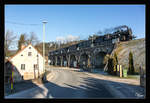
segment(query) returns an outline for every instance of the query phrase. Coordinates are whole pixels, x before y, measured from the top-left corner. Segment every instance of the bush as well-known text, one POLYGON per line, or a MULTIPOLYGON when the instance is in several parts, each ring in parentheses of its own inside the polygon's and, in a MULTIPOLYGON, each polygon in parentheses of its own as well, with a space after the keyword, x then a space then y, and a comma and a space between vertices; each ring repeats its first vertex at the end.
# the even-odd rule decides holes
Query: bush
POLYGON ((110 58, 108 60, 108 68, 107 72, 110 74, 112 74, 113 70, 113 60, 114 59, 110 58))
POLYGON ((116 52, 115 52, 113 57, 109 55, 106 55, 104 59, 104 63, 108 62, 107 69, 108 67, 107 72, 112 75, 117 75, 117 70, 118 60, 116 52))
POLYGON ((114 67, 115 69, 114 62, 114 58, 112 57, 111 56, 108 60, 108 68, 107 72, 112 75, 116 75, 116 72, 114 72, 114 67))

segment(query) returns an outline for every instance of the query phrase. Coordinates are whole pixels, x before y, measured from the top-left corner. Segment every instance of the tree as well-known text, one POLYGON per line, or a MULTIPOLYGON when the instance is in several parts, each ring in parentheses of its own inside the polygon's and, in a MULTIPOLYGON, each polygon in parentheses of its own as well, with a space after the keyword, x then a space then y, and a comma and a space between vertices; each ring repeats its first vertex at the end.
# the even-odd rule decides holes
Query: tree
POLYGON ((130 74, 134 74, 135 71, 134 68, 133 55, 131 51, 130 50, 129 57, 129 68, 128 73, 130 74))
POLYGON ((113 60, 114 64, 114 71, 116 71, 115 74, 117 73, 117 70, 118 60, 116 52, 115 51, 113 60))
POLYGON ((105 55, 103 63, 106 64, 108 61, 110 57, 110 55, 108 54, 106 55, 105 55))
POLYGON ((117 68, 118 60, 116 52, 115 51, 114 56, 108 55, 107 54, 104 58, 104 62, 105 64, 108 63, 107 66, 108 69, 107 70, 108 73, 112 75, 116 75, 117 71, 117 68))
POLYGON ((114 62, 113 64, 114 61, 112 57, 109 57, 108 62, 108 68, 107 72, 112 75, 114 74, 113 67, 114 69, 114 62))
POLYGON ((21 45, 26 45, 27 44, 26 39, 26 34, 21 34, 19 39, 18 42, 18 51, 21 50, 21 45))
POLYGON ((5 52, 5 56, 10 56, 10 52, 9 49, 10 47, 13 43, 16 38, 16 35, 13 34, 13 31, 7 30, 5 34, 5 45, 4 43, 5 47, 5 50, 4 48, 5 52))
POLYGON ((39 42, 38 38, 34 32, 30 32, 30 34, 27 39, 27 44, 30 44, 35 45, 39 42))

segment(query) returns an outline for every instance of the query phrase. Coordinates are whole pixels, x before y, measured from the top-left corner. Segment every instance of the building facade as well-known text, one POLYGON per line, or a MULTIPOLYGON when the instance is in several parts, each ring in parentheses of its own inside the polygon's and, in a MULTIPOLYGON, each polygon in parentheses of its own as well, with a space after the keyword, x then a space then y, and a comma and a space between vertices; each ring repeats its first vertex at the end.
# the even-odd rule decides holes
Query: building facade
POLYGON ((14 73, 14 81, 27 80, 36 78, 42 74, 43 72, 43 56, 30 44, 27 46, 22 47, 24 46, 22 46, 21 50, 16 53, 18 54, 16 54, 8 60, 6 65, 7 71, 8 73, 8 71, 12 71, 13 69, 14 73))

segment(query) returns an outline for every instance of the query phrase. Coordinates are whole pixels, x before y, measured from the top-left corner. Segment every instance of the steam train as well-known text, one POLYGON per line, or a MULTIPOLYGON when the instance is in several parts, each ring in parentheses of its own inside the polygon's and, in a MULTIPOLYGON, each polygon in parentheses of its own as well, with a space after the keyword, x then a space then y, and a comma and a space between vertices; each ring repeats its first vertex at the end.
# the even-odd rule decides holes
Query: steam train
POLYGON ((113 43, 121 41, 128 41, 133 39, 134 38, 136 37, 132 35, 132 31, 131 28, 127 27, 129 26, 124 25, 122 26, 121 26, 114 28, 112 33, 106 33, 105 35, 99 36, 95 36, 94 38, 94 36, 89 39, 89 40, 93 42, 93 43, 98 45, 99 44, 111 42, 109 43, 113 43))

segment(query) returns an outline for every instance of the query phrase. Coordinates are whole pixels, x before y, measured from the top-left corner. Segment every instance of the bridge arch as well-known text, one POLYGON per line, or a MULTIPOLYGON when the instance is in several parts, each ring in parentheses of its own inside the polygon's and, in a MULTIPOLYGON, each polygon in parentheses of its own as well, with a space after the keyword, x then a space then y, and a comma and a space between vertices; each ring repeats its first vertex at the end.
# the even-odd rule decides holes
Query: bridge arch
POLYGON ((55 65, 55 56, 51 56, 50 59, 50 65, 55 65))
POLYGON ((77 67, 77 62, 76 58, 74 54, 73 54, 71 55, 70 56, 70 67, 77 67))
POLYGON ((66 67, 68 62, 67 59, 66 55, 63 55, 62 58, 62 62, 63 64, 62 65, 66 67))
POLYGON ((80 55, 79 66, 82 68, 87 68, 88 66, 88 61, 89 57, 87 53, 83 53, 80 55))
POLYGON ((60 56, 57 56, 57 66, 61 66, 61 60, 60 56))
POLYGON ((97 52, 94 56, 94 62, 95 68, 102 69, 103 69, 105 64, 104 63, 104 57, 105 57, 107 53, 103 51, 101 51, 97 52))

